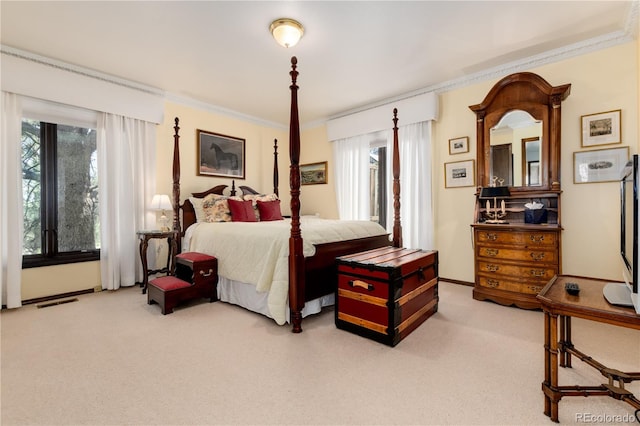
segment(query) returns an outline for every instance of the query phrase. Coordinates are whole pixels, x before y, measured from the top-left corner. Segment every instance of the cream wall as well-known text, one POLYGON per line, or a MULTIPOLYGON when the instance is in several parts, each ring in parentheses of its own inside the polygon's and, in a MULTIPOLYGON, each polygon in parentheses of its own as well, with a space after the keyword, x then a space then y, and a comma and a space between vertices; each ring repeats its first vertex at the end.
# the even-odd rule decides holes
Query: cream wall
POLYGON ((338 219, 338 213, 337 202, 335 194, 335 175, 332 146, 328 139, 325 125, 301 131, 301 147, 300 164, 328 161, 328 171, 327 184, 309 185, 301 186, 301 214, 306 215, 320 214, 320 217, 331 219, 338 219))
MULTIPOLYGON (((618 183, 573 184, 573 152, 581 151, 580 116, 618 109, 622 109, 622 143, 598 148, 630 146, 630 154, 638 153, 638 46, 633 42, 528 70, 536 73, 553 85, 572 83, 570 96, 562 103, 561 163, 563 246, 562 273, 614 279, 621 279, 618 243, 618 183)), ((442 94, 440 98, 440 119, 434 127, 435 133, 436 173, 435 186, 436 226, 436 246, 440 253, 440 276, 473 283, 473 253, 470 228, 473 212, 474 187, 445 189, 442 169, 445 162, 475 159, 476 145, 475 114, 467 107, 480 102, 499 78, 442 94), (452 156, 448 154, 448 138, 470 135, 470 153, 452 156)))
POLYGON ((22 300, 28 300, 85 290, 101 288, 100 267, 100 261, 94 261, 90 262, 85 262, 34 268, 22 269, 22 279, 21 294, 22 300))

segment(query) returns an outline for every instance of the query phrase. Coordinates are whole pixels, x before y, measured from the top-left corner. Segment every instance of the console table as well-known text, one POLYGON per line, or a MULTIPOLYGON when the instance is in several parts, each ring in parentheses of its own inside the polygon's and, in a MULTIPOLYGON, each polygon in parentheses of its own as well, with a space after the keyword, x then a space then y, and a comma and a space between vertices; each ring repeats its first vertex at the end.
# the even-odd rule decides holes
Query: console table
POLYGON ((571 337, 571 318, 574 317, 640 330, 640 317, 633 308, 620 307, 609 304, 605 299, 602 291, 608 281, 568 275, 560 275, 553 278, 537 296, 544 313, 545 340, 544 344, 545 356, 545 376, 542 385, 545 404, 544 413, 558 423, 558 403, 563 396, 580 396, 584 397, 596 395, 609 396, 625 402, 640 410, 640 401, 629 391, 625 388, 625 384, 640 379, 640 372, 627 373, 605 366, 574 347, 571 337), (558 367, 571 367, 571 358, 572 354, 598 371, 607 379, 607 383, 596 386, 560 386, 558 382, 558 367), (579 294, 575 296, 568 294, 565 290, 566 282, 576 282, 580 288, 579 294))

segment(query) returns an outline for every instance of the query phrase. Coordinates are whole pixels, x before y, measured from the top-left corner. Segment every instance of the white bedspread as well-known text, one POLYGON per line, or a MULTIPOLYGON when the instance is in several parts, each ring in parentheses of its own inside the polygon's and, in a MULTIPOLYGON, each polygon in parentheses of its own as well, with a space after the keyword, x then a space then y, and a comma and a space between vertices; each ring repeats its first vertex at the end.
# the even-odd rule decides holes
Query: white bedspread
MULTIPOLYGON (((288 295, 288 267, 289 241, 291 225, 289 218, 281 221, 263 222, 232 222, 210 223, 202 222, 195 224, 187 230, 186 239, 189 251, 197 251, 217 257, 219 276, 255 285, 258 292, 268 292, 268 308, 273 319, 279 324, 285 324, 288 295)), ((370 221, 353 221, 331 220, 302 216, 301 223, 304 256, 309 257, 315 253, 314 244, 333 242, 386 234, 386 230, 378 224, 370 221)))

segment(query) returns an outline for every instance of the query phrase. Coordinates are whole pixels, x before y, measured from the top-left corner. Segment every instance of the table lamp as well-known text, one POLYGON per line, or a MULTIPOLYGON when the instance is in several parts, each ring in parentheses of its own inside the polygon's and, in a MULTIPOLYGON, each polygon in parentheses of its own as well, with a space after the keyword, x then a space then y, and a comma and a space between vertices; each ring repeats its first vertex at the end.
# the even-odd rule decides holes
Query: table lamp
POLYGON ((166 210, 172 209, 171 202, 169 196, 164 194, 155 194, 151 202, 151 209, 162 212, 160 220, 160 230, 164 232, 170 231, 168 224, 168 220, 166 214, 166 210))

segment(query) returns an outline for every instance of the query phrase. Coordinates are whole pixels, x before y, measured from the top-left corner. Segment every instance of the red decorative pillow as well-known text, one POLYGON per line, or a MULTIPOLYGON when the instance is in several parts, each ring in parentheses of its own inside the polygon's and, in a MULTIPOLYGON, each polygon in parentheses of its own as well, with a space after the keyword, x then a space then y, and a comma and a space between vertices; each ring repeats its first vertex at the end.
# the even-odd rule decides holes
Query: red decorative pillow
POLYGON ((229 198, 228 203, 231 214, 232 221, 237 222, 256 222, 256 219, 251 201, 241 201, 230 199, 229 198))
POLYGON ((283 220, 280 207, 280 200, 268 201, 263 201, 257 200, 257 204, 260 215, 260 221, 268 221, 283 220))

